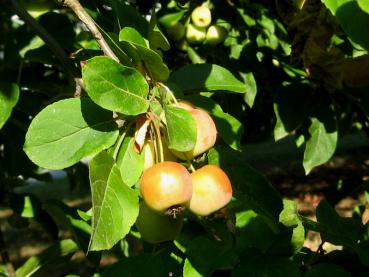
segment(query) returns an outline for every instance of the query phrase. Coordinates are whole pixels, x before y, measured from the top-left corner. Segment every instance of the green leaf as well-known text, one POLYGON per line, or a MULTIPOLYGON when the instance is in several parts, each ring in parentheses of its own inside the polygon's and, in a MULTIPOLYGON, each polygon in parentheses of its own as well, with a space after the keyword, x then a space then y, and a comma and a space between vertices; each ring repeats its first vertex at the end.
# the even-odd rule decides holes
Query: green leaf
POLYGON ((82 75, 86 90, 88 94, 95 103, 104 108, 110 110, 128 115, 135 115, 146 112, 149 106, 149 103, 146 98, 149 90, 148 85, 144 77, 134 68, 124 66, 107 57, 98 56, 88 60, 82 71, 82 75))
POLYGON ((248 72, 250 73, 240 73, 240 74, 246 85, 247 90, 245 92, 244 99, 248 106, 251 108, 253 107, 254 103, 257 93, 257 86, 256 81, 252 72, 248 72))
POLYGON ((76 244, 73 240, 67 239, 68 240, 63 240, 48 248, 40 254, 30 257, 21 267, 17 269, 16 274, 17 276, 28 277, 33 276, 39 270, 49 266, 53 266, 57 262, 66 257, 70 257, 76 252, 78 248, 76 244))
POLYGON ((205 91, 225 91, 239 93, 244 93, 248 90, 247 85, 235 78, 231 72, 224 68, 220 66, 213 64, 194 64, 184 66, 172 73, 168 81, 171 87, 174 91, 178 90, 184 93, 193 93, 205 91))
POLYGON ((117 160, 117 164, 120 170, 121 176, 124 183, 130 187, 134 185, 138 180, 142 173, 144 165, 144 155, 136 152, 134 148, 135 143, 135 139, 132 137, 126 137, 123 143, 119 152, 117 160))
POLYGON ((209 164, 214 164, 220 166, 230 177, 236 198, 260 215, 261 215, 271 229, 275 232, 279 232, 279 215, 283 207, 281 198, 279 194, 268 181, 267 179, 251 167, 242 156, 242 153, 234 150, 218 146, 210 150, 208 154, 208 160, 209 164))
POLYGON ((141 276, 159 277, 166 276, 180 276, 180 267, 177 261, 168 253, 168 249, 160 249, 162 250, 151 253, 147 253, 136 256, 132 256, 127 258, 124 258, 120 261, 110 266, 103 272, 102 277, 114 277, 118 276, 122 277, 141 276))
POLYGON ((282 211, 279 216, 279 221, 284 225, 288 227, 292 227, 298 225, 301 221, 297 210, 297 206, 296 202, 292 200, 284 199, 283 202, 284 209, 282 211))
POLYGON ((165 109, 165 116, 167 124, 168 147, 174 150, 183 152, 185 151, 189 151, 194 148, 196 142, 197 136, 196 121, 192 116, 190 112, 181 108, 173 106, 166 106, 165 109))
POLYGON ((240 150, 241 146, 241 140, 244 130, 243 125, 236 118, 231 115, 227 113, 223 112, 221 106, 211 99, 203 96, 197 95, 190 95, 185 98, 196 105, 196 106, 209 112, 214 120, 217 128, 218 135, 232 148, 236 150, 240 150))
POLYGON ((141 35, 135 28, 130 27, 126 27, 122 29, 119 34, 119 41, 126 41, 140 45, 144 46, 145 47, 147 46, 145 40, 141 35))
POLYGON ((232 276, 237 277, 242 276, 265 277, 286 277, 284 276, 293 277, 300 277, 301 275, 297 264, 285 257, 272 256, 256 255, 251 251, 247 252, 249 253, 241 255, 241 260, 239 266, 235 268, 232 272, 232 276))
POLYGON ((336 264, 330 263, 319 263, 319 264, 311 266, 306 272, 304 276, 307 277, 324 277, 328 276, 343 277, 351 277, 352 275, 342 267, 336 264))
POLYGON ((334 209, 330 206, 326 200, 322 200, 319 204, 316 210, 317 221, 318 221, 320 225, 319 227, 322 239, 323 240, 331 243, 336 245, 340 245, 352 247, 361 239, 363 232, 363 227, 361 223, 358 219, 352 218, 344 218, 339 216, 334 209))
POLYGON ((291 85, 284 86, 282 90, 278 91, 277 96, 274 103, 274 111, 277 119, 276 124, 274 130, 274 135, 275 141, 283 138, 292 132, 301 125, 308 115, 309 109, 310 109, 314 99, 311 91, 311 87, 306 84, 291 84, 291 85))
POLYGON ((364 11, 369 14, 369 2, 366 0, 357 0, 357 2, 360 8, 364 11))
POLYGON ((335 15, 342 28, 352 41, 360 45, 367 50, 369 50, 369 37, 366 30, 369 28, 369 14, 365 12, 368 7, 367 1, 363 0, 359 2, 356 0, 323 0, 323 2, 332 13, 334 15, 335 15))
POLYGON ((12 83, 0 82, 0 130, 10 116, 14 106, 17 104, 20 92, 18 87, 17 85, 12 83))
POLYGON ((183 277, 200 277, 204 276, 196 270, 191 263, 191 261, 187 258, 186 258, 184 263, 183 272, 183 277))
POLYGON ((160 49, 166 51, 170 49, 170 45, 167 39, 163 34, 157 25, 157 20, 155 11, 154 8, 150 19, 148 37, 149 42, 150 46, 151 49, 158 52, 159 54, 160 49))
POLYGON ((313 168, 326 162, 331 158, 335 151, 338 137, 338 133, 335 124, 334 119, 328 116, 322 119, 312 118, 312 122, 309 131, 310 136, 307 141, 306 144, 303 161, 303 165, 307 175, 313 168))
POLYGON ((368 252, 369 246, 369 241, 365 240, 366 241, 362 241, 354 247, 354 249, 358 256, 362 264, 366 266, 369 266, 369 250, 368 252))
POLYGON ((74 164, 85 157, 91 156, 109 147, 114 144, 118 136, 118 128, 112 118, 112 113, 99 107, 87 98, 72 98, 59 101, 48 106, 44 109, 33 119, 27 132, 24 146, 24 150, 30 159, 39 166, 50 169, 60 169, 65 168, 74 164))
MULTIPOLYGON (((209 276, 217 269, 232 269, 238 259, 231 244, 227 245, 227 243, 223 241, 219 241, 211 240, 204 236, 198 236, 192 240, 186 249, 187 258, 194 269, 203 276, 209 276)), ((191 276, 197 276, 195 275, 188 275, 191 276)))
POLYGON ((123 183, 119 169, 114 163, 114 159, 104 151, 94 157, 90 164, 90 178, 92 197, 93 210, 92 225, 92 232, 89 249, 93 251, 103 250, 112 248, 117 242, 126 236, 135 222, 138 215, 139 208, 138 201, 138 196, 135 191, 123 183))
POLYGON ((126 51, 133 55, 135 60, 143 60, 145 68, 149 71, 150 75, 157 81, 166 81, 169 76, 169 69, 164 63, 160 55, 156 51, 152 50, 142 43, 143 38, 139 39, 139 34, 132 28, 126 27, 121 30, 119 35, 119 39, 125 47, 126 51), (127 37, 127 33, 130 33, 131 35, 127 37), (142 41, 138 44, 137 41, 142 41))

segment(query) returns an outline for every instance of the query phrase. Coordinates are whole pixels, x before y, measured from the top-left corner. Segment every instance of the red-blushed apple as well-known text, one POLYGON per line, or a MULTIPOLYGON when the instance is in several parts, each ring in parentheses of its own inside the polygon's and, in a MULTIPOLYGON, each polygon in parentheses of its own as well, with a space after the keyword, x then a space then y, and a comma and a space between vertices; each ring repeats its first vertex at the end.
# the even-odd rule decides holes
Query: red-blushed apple
POLYGON ((201 216, 206 216, 211 214, 227 205, 230 201, 232 197, 232 186, 230 180, 227 175, 223 170, 218 167, 214 165, 206 165, 191 174, 193 190, 189 208, 190 211, 195 214, 201 216))
POLYGON ((186 160, 190 160, 199 155, 207 151, 214 146, 216 141, 217 135, 217 131, 216 126, 213 120, 209 114, 205 111, 201 109, 196 108, 195 106, 188 102, 178 102, 177 106, 186 110, 189 111, 195 120, 196 124, 197 133, 197 137, 196 142, 194 148, 189 151, 184 152, 172 151, 174 155, 181 159, 186 160))
POLYGON ((172 214, 175 216, 178 211, 179 214, 181 210, 188 205, 192 195, 192 186, 191 175, 185 167, 179 163, 168 161, 158 163, 144 171, 141 179, 140 188, 142 196, 146 204, 153 210, 158 212, 172 214))

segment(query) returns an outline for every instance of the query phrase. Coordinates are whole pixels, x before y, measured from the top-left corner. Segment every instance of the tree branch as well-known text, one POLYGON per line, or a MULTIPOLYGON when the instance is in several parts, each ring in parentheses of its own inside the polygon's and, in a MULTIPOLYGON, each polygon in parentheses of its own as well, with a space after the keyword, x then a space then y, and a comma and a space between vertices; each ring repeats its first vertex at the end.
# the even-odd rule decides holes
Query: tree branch
POLYGON ((80 78, 80 74, 76 67, 75 67, 66 53, 55 38, 49 34, 47 30, 26 11, 16 0, 9 0, 13 9, 18 16, 38 35, 45 43, 50 49, 61 63, 65 69, 66 73, 76 82, 77 88, 83 87, 83 83, 80 78))
POLYGON ((85 24, 96 40, 100 46, 105 55, 108 56, 118 62, 120 62, 118 58, 109 46, 98 29, 94 21, 91 17, 84 9, 78 0, 64 0, 64 5, 67 6, 72 9, 79 19, 85 24))

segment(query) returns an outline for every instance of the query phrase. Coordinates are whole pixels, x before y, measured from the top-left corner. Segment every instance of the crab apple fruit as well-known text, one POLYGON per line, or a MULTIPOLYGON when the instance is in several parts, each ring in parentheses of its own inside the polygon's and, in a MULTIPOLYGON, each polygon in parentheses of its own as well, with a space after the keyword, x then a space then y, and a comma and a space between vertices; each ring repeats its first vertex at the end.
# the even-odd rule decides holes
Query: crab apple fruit
POLYGON ((204 41, 206 37, 206 30, 205 28, 197 27, 194 25, 190 24, 187 26, 186 33, 186 40, 191 43, 194 44, 198 44, 204 41))
POLYGON ((221 26, 213 25, 208 28, 206 36, 206 42, 212 46, 215 46, 220 43, 224 41, 227 35, 227 30, 221 26))
POLYGON ((232 197, 232 186, 230 181, 227 175, 223 170, 218 167, 214 165, 206 165, 191 174, 192 179, 193 191, 192 196, 189 207, 190 211, 197 215, 206 216, 222 208, 228 204, 232 197))
POLYGON ((209 8, 203 5, 201 6, 199 6, 194 9, 191 15, 191 19, 194 25, 195 25, 198 27, 205 28, 209 26, 211 22, 212 18, 211 16, 211 12, 209 8))
POLYGON ((192 195, 192 186, 191 175, 185 167, 179 163, 168 161, 158 163, 144 171, 141 179, 140 188, 143 199, 148 206, 155 211, 166 213, 176 213, 177 209, 179 210, 188 205, 192 195))
POLYGON ((43 14, 50 11, 54 6, 54 5, 53 1, 47 0, 21 0, 20 3, 33 17, 38 17, 43 14))
POLYGON ((183 24, 179 22, 174 22, 165 28, 169 37, 170 38, 174 41, 178 41, 182 39, 184 37, 185 33, 185 28, 183 24))
POLYGON ((211 116, 205 111, 197 108, 190 103, 186 102, 179 102, 178 106, 190 112, 196 123, 197 135, 196 142, 194 148, 189 151, 184 152, 172 151, 174 155, 181 159, 187 160, 188 159, 192 159, 197 156, 207 151, 214 146, 216 141, 217 135, 217 131, 216 126, 211 116))
POLYGON ((181 230, 183 222, 183 217, 181 216, 174 218, 168 215, 158 213, 152 210, 143 202, 140 205, 139 214, 136 223, 137 230, 140 232, 142 239, 150 243, 159 243, 167 241, 174 240, 181 230))
MULTIPOLYGON (((144 144, 142 152, 144 153, 144 170, 145 170, 151 167, 155 164, 155 155, 154 142, 151 140, 146 140, 145 144, 144 144)), ((176 161, 177 159, 174 155, 168 148, 167 144, 165 142, 164 138, 162 138, 163 152, 165 162, 166 161, 176 161)))

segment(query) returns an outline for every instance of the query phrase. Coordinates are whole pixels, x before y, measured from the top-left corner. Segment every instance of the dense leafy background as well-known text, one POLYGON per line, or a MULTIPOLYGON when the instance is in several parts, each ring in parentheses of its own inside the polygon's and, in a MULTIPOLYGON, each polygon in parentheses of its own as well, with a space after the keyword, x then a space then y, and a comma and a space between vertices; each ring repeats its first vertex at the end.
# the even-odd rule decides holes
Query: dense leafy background
MULTIPOLYGON (((86 276, 167 276, 169 272, 175 276, 249 276, 367 276, 369 269, 369 247, 368 224, 360 219, 365 207, 357 207, 354 217, 344 218, 337 214, 329 197, 318 205, 315 220, 302 216, 293 201, 284 199, 269 181, 249 164, 248 145, 274 141, 292 140, 291 148, 299 153, 297 161, 307 175, 331 159, 346 134, 369 133, 369 100, 367 96, 369 59, 369 7, 365 0, 349 0, 209 1, 212 14, 212 22, 227 29, 227 38, 215 47, 207 43, 194 44, 172 40, 169 27, 173 21, 188 24, 191 11, 203 1, 139 1, 105 0, 81 1, 119 61, 104 56, 97 42, 69 8, 51 0, 14 1, 1 0, 0 19, 0 150, 0 207, 12 211, 6 222, 14 228, 27 228, 32 223, 53 238, 49 248, 25 261, 13 263, 19 276, 42 275, 59 267, 63 275, 78 273, 68 270, 68 261, 77 252, 83 256, 86 276), (196 167, 209 163, 221 166, 230 176, 234 189, 234 198, 224 214, 203 218, 186 214, 182 232, 174 242, 152 245, 142 242, 134 224, 138 215, 139 193, 137 182, 142 172, 144 157, 132 150, 135 116, 148 110, 158 116, 164 116, 167 129, 165 140, 171 150, 186 151, 193 147, 196 132, 189 113, 169 105, 170 97, 156 103, 150 97, 161 97, 169 88, 178 99, 188 100, 212 114, 218 129, 217 146, 193 162, 196 167), (67 206, 60 195, 48 193, 56 182, 67 183, 71 192, 81 190, 87 199, 85 205, 67 206), (341 247, 327 254, 322 248, 315 252, 303 246, 307 230, 319 232, 324 241, 341 247), (101 250, 115 258, 109 266, 101 262, 101 250), (76 91, 75 78, 82 78, 86 90, 76 91), (40 194, 31 190, 36 182, 46 182, 40 194), (34 18, 26 18, 22 12, 23 6, 34 18), (63 169, 56 172, 49 169, 63 169)), ((6 250, 6 241, 0 231, 0 251, 6 250)), ((6 258, 2 257, 0 273, 6 272, 6 258)), ((256 154, 262 157, 269 150, 263 147, 256 154)), ((362 182, 360 192, 368 187, 362 182)))

